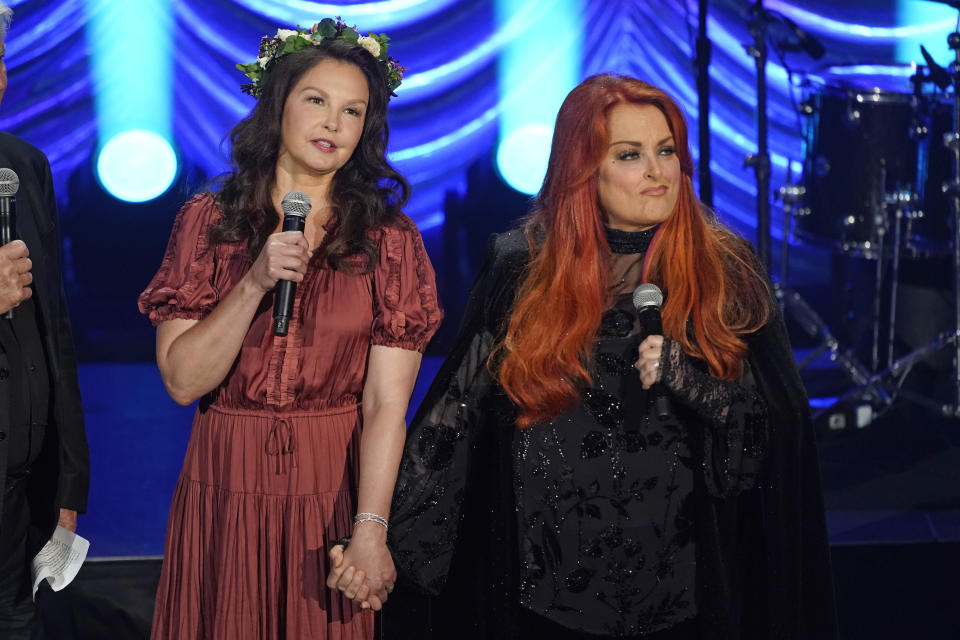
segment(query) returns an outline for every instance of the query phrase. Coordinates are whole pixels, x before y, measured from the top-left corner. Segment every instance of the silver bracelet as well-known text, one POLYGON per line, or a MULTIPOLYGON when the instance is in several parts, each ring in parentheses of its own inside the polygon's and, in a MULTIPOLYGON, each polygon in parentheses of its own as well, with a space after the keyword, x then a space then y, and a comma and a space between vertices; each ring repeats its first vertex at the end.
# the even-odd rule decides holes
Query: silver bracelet
POLYGON ((361 512, 356 514, 354 521, 354 527, 363 522, 371 521, 380 524, 386 529, 388 528, 388 521, 381 516, 373 513, 361 512))

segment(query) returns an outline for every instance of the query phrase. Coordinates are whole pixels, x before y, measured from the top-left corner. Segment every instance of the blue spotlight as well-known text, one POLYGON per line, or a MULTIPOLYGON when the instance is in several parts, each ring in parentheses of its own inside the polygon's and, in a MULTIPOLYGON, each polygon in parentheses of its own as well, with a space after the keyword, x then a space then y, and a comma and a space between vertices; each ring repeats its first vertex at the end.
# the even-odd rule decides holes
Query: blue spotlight
POLYGON ((897 17, 899 25, 906 27, 917 25, 940 25, 940 29, 930 29, 923 33, 914 34, 896 39, 896 61, 906 63, 913 62, 924 63, 920 50, 920 45, 924 44, 936 61, 945 66, 954 58, 953 53, 947 45, 947 35, 952 32, 958 11, 948 6, 917 0, 897 0, 897 17))
POLYGON ((97 177, 104 188, 117 198, 133 202, 142 202, 159 196, 169 188, 177 174, 178 160, 172 144, 173 72, 172 0, 143 0, 120 2, 113 0, 83 0, 87 16, 86 34, 90 50, 99 143, 96 164, 97 177))
POLYGON ((133 129, 117 134, 104 145, 99 154, 96 165, 98 178, 105 189, 117 198, 130 202, 144 202, 162 195, 170 186, 177 175, 178 165, 177 155, 168 141, 156 133, 140 129, 133 129))
POLYGON ((497 167, 502 178, 513 188, 527 194, 537 193, 542 183, 547 164, 555 119, 563 99, 579 80, 582 47, 583 3, 576 0, 497 0, 495 5, 498 28, 510 23, 510 18, 522 11, 543 10, 541 19, 530 23, 525 33, 520 34, 506 45, 498 59, 498 81, 501 99, 499 142, 497 153, 497 167))
POLYGON ((550 127, 540 123, 533 123, 513 130, 504 137, 498 146, 496 160, 498 169, 502 177, 513 189, 526 194, 535 194, 540 190, 547 167, 551 145, 552 131, 550 127))

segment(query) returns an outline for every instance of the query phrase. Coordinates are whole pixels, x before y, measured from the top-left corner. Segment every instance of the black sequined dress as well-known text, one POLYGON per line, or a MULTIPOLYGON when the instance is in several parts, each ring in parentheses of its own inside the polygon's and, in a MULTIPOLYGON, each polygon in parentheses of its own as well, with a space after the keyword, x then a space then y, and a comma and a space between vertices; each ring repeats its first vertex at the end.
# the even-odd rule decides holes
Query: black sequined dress
POLYGON ((502 330, 527 260, 526 240, 516 231, 492 238, 487 264, 476 282, 458 338, 410 428, 391 515, 390 545, 403 579, 432 595, 415 615, 386 624, 389 636, 520 639, 519 607, 566 628, 609 637, 645 637, 694 618, 704 639, 833 638, 835 631, 824 522, 807 405, 779 317, 750 341, 751 355, 738 382, 720 382, 667 338, 661 363, 663 381, 671 391, 672 416, 658 419, 632 365, 642 336, 629 298, 639 279, 649 234, 611 234, 613 306, 604 316, 591 365, 594 383, 573 411, 550 422, 516 430, 514 408, 486 367, 486 357, 502 330), (794 479, 781 473, 804 476, 802 502, 796 502, 794 479), (752 358, 754 347, 772 350, 763 358, 752 358))

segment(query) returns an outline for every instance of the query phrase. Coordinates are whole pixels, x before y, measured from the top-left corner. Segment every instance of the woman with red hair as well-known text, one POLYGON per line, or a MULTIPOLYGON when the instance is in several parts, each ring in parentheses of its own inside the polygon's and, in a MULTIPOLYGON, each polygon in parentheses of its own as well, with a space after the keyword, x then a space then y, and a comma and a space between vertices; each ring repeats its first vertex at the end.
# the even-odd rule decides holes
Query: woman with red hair
POLYGON ((720 224, 695 197, 686 122, 674 99, 655 87, 627 76, 599 75, 584 80, 565 100, 558 115, 547 174, 533 213, 522 228, 491 238, 487 262, 475 285, 457 341, 410 428, 393 504, 390 546, 402 576, 431 594, 418 638, 641 638, 650 639, 833 638, 835 630, 829 560, 809 408, 773 295, 749 245, 720 224), (638 319, 632 303, 635 288, 653 282, 664 292, 661 333, 638 319))

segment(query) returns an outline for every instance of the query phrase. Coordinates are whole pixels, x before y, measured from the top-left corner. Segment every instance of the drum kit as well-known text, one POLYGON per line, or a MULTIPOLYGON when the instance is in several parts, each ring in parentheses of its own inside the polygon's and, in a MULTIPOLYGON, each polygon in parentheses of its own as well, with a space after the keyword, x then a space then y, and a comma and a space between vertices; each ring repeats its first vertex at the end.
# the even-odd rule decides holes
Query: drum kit
MULTIPOLYGON (((784 229, 776 293, 786 314, 819 345, 799 366, 803 368, 827 353, 855 386, 819 413, 826 413, 841 403, 869 403, 875 412, 886 410, 900 397, 951 417, 960 417, 960 244, 957 231, 960 218, 960 31, 947 37, 955 60, 944 69, 921 47, 926 64, 883 68, 853 65, 829 67, 826 71, 806 74, 803 99, 798 105, 803 125, 803 177, 794 185, 791 179, 776 192, 784 207, 784 229), (818 313, 787 283, 789 238, 869 263, 873 272, 870 346, 867 356, 844 347, 818 313), (903 261, 943 261, 950 258, 952 317, 950 328, 905 354, 895 346, 898 322, 909 321, 899 301, 903 261), (947 349, 951 353, 953 368, 948 401, 904 389, 904 381, 916 365, 947 349)), ((756 40, 746 48, 758 63, 758 80, 760 153, 747 159, 758 175, 758 198, 769 191, 769 161, 766 155, 765 76, 766 37, 761 30, 771 14, 757 1, 751 31, 756 40)), ((769 214, 758 201, 758 249, 769 261, 769 239, 764 237, 764 216, 769 231, 769 214)), ((936 0, 960 10, 959 1, 936 0)))

